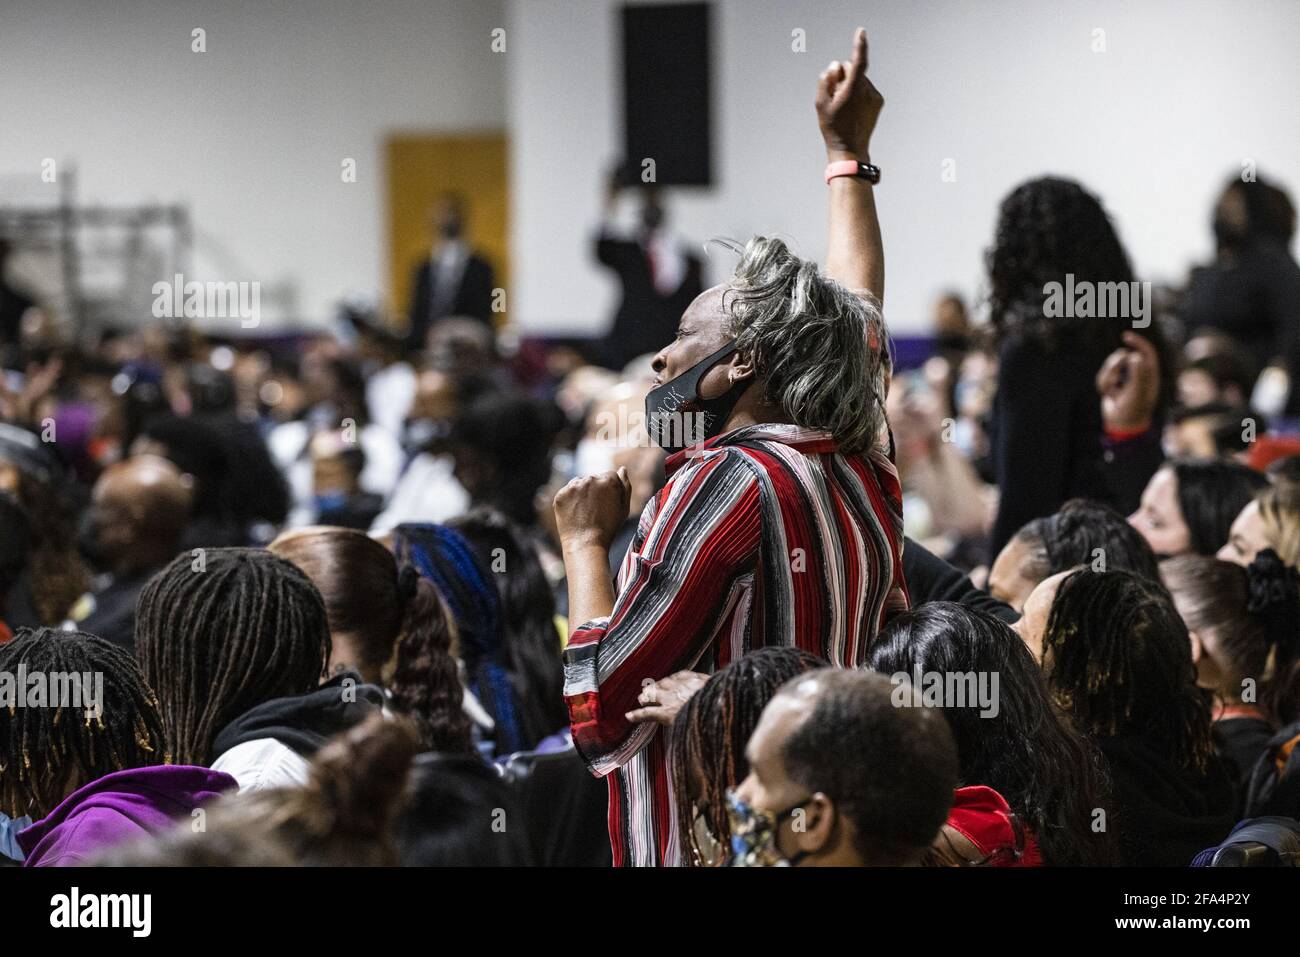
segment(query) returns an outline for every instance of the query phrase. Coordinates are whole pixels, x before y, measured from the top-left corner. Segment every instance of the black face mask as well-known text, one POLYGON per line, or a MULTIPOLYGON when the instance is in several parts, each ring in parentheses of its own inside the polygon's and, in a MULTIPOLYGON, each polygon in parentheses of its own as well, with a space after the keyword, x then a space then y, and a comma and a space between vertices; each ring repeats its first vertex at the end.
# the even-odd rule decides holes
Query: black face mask
POLYGON ((100 517, 93 505, 81 515, 77 528, 77 550, 92 570, 97 572, 105 570, 108 561, 101 540, 100 517))
POLYGON ((646 398, 646 426, 653 442, 670 453, 680 451, 720 434, 738 401, 751 383, 747 380, 738 381, 717 397, 705 399, 699 395, 699 382, 711 369, 737 351, 737 345, 733 342, 702 360, 680 375, 650 391, 646 398))
POLYGON ((1217 215, 1213 218, 1212 227, 1217 245, 1220 249, 1234 249, 1242 245, 1245 237, 1237 228, 1225 218, 1217 215))

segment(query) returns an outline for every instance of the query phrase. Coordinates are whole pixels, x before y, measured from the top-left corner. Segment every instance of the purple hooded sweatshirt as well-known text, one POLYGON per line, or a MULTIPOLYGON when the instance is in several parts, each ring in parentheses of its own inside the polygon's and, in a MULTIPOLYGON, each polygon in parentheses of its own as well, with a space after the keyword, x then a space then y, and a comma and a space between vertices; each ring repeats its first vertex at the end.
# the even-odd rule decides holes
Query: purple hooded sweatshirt
POLYGON ((124 770, 101 777, 71 794, 53 812, 18 833, 17 840, 25 855, 24 866, 82 866, 104 850, 119 843, 168 830, 177 820, 189 818, 194 809, 225 792, 237 789, 237 782, 228 774, 201 767, 160 765, 124 770))

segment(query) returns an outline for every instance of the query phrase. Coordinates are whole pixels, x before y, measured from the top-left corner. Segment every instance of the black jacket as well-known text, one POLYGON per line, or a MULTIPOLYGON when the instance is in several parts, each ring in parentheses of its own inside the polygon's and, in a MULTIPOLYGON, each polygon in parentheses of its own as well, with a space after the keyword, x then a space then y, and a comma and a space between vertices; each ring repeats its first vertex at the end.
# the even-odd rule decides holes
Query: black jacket
POLYGON ((1227 836, 1236 820, 1236 791, 1225 767, 1214 755, 1205 775, 1176 767, 1168 755, 1139 739, 1129 737, 1102 739, 1096 741, 1108 763, 1112 779, 1115 808, 1106 825, 1116 829, 1124 865, 1187 867, 1202 849, 1217 845, 1227 836))
POLYGON ((453 316, 466 316, 475 318, 487 323, 491 322, 494 276, 492 267, 486 260, 474 253, 469 253, 456 294, 449 308, 437 315, 433 315, 433 262, 428 258, 416 269, 410 303, 407 343, 409 348, 416 350, 423 348, 427 332, 437 320, 453 316))
POLYGON ((682 313, 702 291, 702 262, 697 256, 687 255, 685 275, 677 290, 669 296, 661 295, 654 284, 645 249, 640 242, 601 235, 596 239, 595 252, 597 260, 615 272, 621 284, 622 294, 611 328, 602 345, 602 361, 609 368, 620 369, 638 356, 657 352, 673 339, 682 313))

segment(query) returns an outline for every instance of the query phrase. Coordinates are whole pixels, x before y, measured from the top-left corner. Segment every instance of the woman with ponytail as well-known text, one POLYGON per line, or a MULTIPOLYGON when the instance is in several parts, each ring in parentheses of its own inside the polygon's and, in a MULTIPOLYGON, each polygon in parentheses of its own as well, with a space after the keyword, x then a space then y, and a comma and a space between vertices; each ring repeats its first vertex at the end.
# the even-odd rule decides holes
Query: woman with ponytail
POLYGON ((1161 565, 1162 576, 1189 631, 1198 684, 1214 693, 1215 744, 1221 754, 1235 766, 1243 785, 1275 729, 1300 718, 1300 574, 1270 549, 1263 549, 1247 567, 1217 559, 1193 556, 1172 559, 1161 565))
POLYGON ((458 655, 464 666, 467 688, 475 700, 481 703, 491 721, 495 754, 504 756, 528 747, 520 722, 521 703, 510 677, 505 650, 502 600, 495 580, 463 535, 449 527, 428 523, 403 523, 393 531, 393 548, 398 562, 412 566, 422 578, 433 585, 449 612, 458 655))
POLYGON ((454 753, 472 752, 470 724, 462 705, 463 695, 446 615, 435 590, 410 564, 400 567, 391 552, 361 531, 339 527, 313 526, 282 533, 269 547, 273 553, 293 563, 311 579, 324 599, 332 646, 328 668, 330 677, 354 671, 367 683, 387 688, 393 709, 412 718, 426 750, 454 753))

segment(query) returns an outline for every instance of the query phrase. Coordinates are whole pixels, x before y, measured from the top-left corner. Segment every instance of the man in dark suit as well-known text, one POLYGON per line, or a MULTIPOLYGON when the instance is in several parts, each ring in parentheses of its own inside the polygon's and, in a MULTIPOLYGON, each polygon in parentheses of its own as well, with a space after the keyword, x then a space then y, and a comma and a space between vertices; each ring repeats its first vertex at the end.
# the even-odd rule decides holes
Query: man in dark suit
POLYGON ((411 350, 423 349, 429 328, 438 320, 451 316, 469 316, 491 325, 494 279, 492 265, 472 251, 464 239, 464 208, 459 196, 448 194, 439 198, 431 211, 430 222, 434 237, 431 256, 416 268, 410 306, 407 345, 411 350))
POLYGON ((674 337, 680 317, 686 308, 703 290, 701 259, 682 250, 680 243, 664 228, 665 213, 656 193, 650 189, 644 191, 638 232, 632 237, 619 237, 610 225, 619 182, 612 177, 606 201, 605 218, 595 244, 596 259, 615 272, 622 286, 622 296, 611 327, 602 344, 602 360, 607 367, 618 370, 638 356, 656 352, 674 337))

